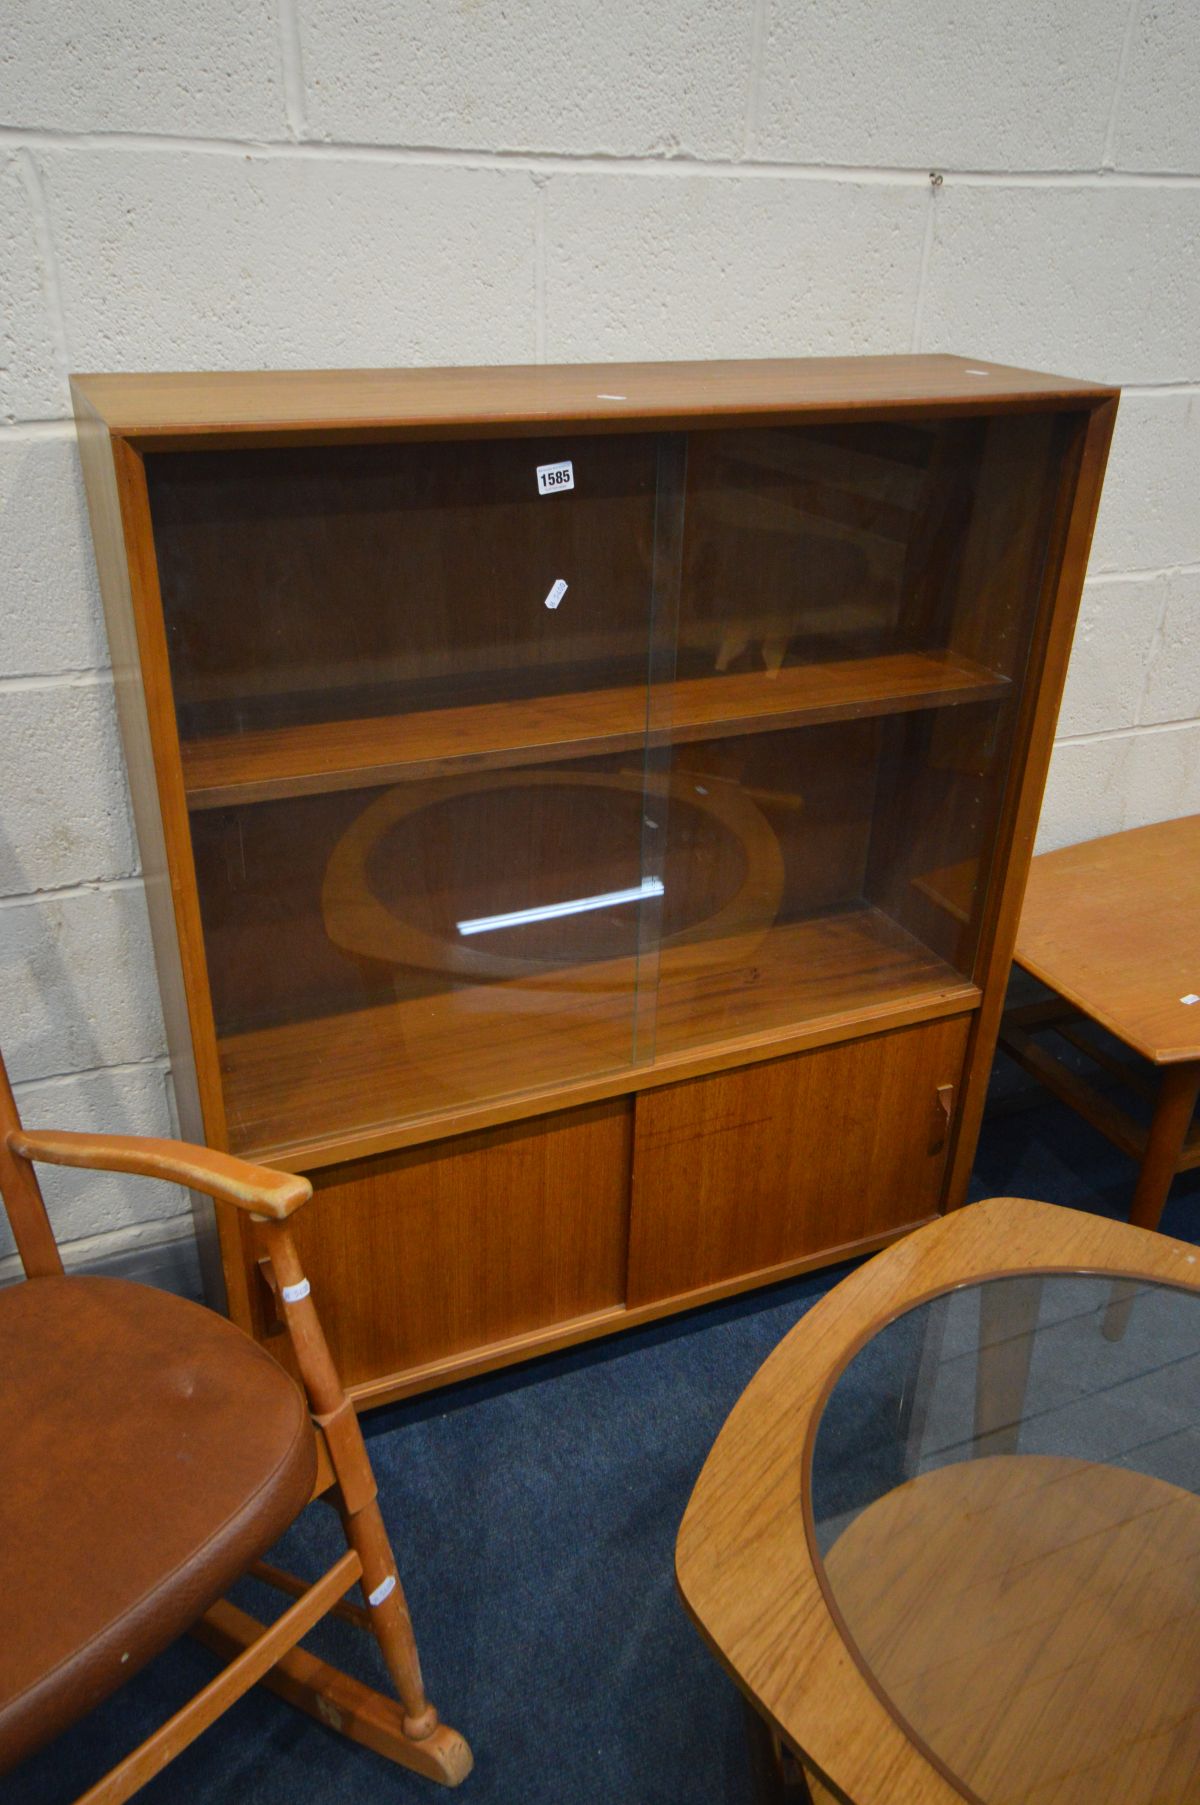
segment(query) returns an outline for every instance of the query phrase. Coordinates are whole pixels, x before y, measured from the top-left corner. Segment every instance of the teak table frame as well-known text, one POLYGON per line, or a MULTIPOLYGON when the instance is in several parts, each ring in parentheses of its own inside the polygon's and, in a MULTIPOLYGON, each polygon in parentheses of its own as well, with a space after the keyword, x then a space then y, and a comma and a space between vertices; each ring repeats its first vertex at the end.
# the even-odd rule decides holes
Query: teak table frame
MULTIPOLYGON (((1055 1273, 1113 1275, 1115 1297, 1144 1279, 1200 1291, 1200 1270, 1192 1247, 1083 1213, 1022 1199, 1003 1198, 984 1201, 924 1229, 860 1267, 810 1310, 755 1375, 725 1423, 695 1486, 676 1546, 676 1575, 683 1601, 703 1638, 761 1717, 803 1764, 815 1799, 863 1805, 960 1805, 969 1794, 950 1781, 931 1753, 910 1737, 855 1654, 822 1575, 812 1520, 809 1465, 816 1430, 833 1386, 853 1355, 896 1317, 929 1300, 985 1278, 1025 1278, 1033 1328, 1040 1277, 1055 1273)), ((1032 1336, 1021 1333, 1000 1344, 989 1363, 988 1396, 975 1398, 985 1423, 1010 1423, 1024 1390, 1032 1336)))
POLYGON ((1138 1227, 1157 1229, 1174 1176, 1200 1167, 1200 1123, 1195 1121, 1200 1075, 1200 814, 1107 836, 1042 855, 1033 860, 1015 950, 1015 961, 1055 993, 1050 999, 1015 1006, 1004 1015, 998 1043, 1017 1063, 1139 1165, 1129 1220, 1138 1227), (1033 1037, 1041 1030, 1050 1031, 1152 1105, 1148 1128, 1033 1037), (1151 1065, 1157 1083, 1112 1055, 1081 1022, 1104 1028, 1151 1065))

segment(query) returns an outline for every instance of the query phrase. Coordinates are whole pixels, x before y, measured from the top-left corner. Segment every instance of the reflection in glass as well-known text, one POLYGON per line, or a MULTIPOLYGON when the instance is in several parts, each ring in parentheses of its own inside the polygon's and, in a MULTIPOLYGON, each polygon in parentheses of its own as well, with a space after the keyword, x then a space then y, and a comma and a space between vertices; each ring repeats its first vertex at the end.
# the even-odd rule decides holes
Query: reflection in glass
POLYGON ((150 456, 147 472, 207 960, 233 1146, 281 1156, 321 1120, 328 1138, 418 1120, 486 1101, 930 997, 969 1003, 1022 688, 1041 593, 1063 426, 1052 414, 808 426, 188 451, 150 456), (547 490, 538 472, 569 467, 570 482, 547 490))

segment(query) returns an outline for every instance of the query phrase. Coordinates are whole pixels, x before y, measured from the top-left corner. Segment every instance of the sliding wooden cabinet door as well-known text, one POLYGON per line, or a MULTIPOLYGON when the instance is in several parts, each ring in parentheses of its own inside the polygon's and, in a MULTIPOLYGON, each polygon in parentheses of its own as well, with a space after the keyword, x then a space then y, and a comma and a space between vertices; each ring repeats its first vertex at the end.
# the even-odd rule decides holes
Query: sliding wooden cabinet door
POLYGON ((548 1328, 619 1308, 623 1302, 632 1128, 631 1100, 624 1097, 314 1172, 314 1198, 296 1224, 298 1245, 314 1290, 326 1307, 327 1334, 346 1383, 364 1389, 397 1374, 430 1378, 451 1374, 464 1353, 516 1345, 548 1328))
POLYGON ((644 1092, 636 1100, 628 1304, 630 1308, 787 1265, 824 1250, 830 1258, 929 1217, 939 1208, 949 1124, 966 1042, 967 1020, 960 1016, 644 1092))

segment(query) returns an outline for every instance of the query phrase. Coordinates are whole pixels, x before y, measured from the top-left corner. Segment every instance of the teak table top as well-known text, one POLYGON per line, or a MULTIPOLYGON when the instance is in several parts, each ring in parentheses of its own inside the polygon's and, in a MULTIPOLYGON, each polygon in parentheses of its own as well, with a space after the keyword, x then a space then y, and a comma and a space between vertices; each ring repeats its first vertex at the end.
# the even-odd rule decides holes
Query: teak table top
POLYGON ((1200 1059, 1200 1001, 1185 1001, 1200 994, 1200 814, 1093 840, 1036 857, 1031 864, 1015 950, 1017 963, 1146 1058, 1161 1065, 1200 1059))
POLYGON ((926 1472, 870 1504, 835 1542, 826 1564, 831 1589, 860 1653, 906 1723, 954 1776, 965 1796, 996 1805, 1100 1805, 1181 1802, 1194 1797, 1200 1730, 1196 1677, 1200 1648, 1200 1500, 1191 1492, 1138 1471, 1067 1456, 1000 1456, 958 1462, 926 1472))
MULTIPOLYGON (((820 1556, 812 1485, 815 1439, 833 1388, 852 1356, 914 1306, 1010 1274, 1032 1298, 1031 1328, 1039 1339, 1065 1320, 1069 1334, 1095 1335, 1109 1367, 1083 1384, 1079 1402, 1066 1385, 1067 1429, 1107 1422, 1143 1441, 1147 1385, 1161 1417, 1187 1442, 1193 1417, 1187 1377, 1200 1353, 1197 1252, 1168 1238, 1055 1206, 1008 1198, 970 1206, 926 1226, 861 1267, 814 1306, 769 1357, 733 1409, 699 1477, 679 1533, 675 1565, 682 1598, 704 1638, 758 1710, 822 1781, 854 1805, 1018 1805, 1191 1799, 1200 1762, 1200 1498, 1137 1470, 1059 1450, 1025 1452, 1045 1437, 1046 1370, 1057 1385, 1063 1374, 1034 1353, 1035 1394, 1018 1449, 960 1448, 958 1460, 879 1494, 820 1556), (1110 1273, 1168 1286, 1163 1307, 1187 1323, 1191 1363, 1158 1349, 1159 1317, 1135 1327, 1129 1344, 1061 1300, 1063 1278, 1105 1292, 1110 1273), (1148 1377, 1132 1403, 1108 1379, 1136 1364, 1140 1352, 1148 1377)), ((1022 1421, 1026 1403, 1003 1389, 1023 1337, 995 1318, 978 1346, 1003 1394, 994 1422, 1022 1421)), ((943 1377, 970 1412, 970 1374, 953 1331, 948 1329, 943 1377)), ((876 1446, 864 1428, 854 1459, 869 1466, 876 1446)), ((907 1433, 889 1417, 879 1437, 907 1433)))

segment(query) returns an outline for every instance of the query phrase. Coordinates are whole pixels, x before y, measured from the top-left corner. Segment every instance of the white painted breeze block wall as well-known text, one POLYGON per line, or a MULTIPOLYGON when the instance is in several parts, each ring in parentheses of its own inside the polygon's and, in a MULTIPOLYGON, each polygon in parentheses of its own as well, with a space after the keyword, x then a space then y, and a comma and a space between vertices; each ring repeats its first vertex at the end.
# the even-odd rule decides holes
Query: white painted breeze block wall
MULTIPOLYGON (((30 1121, 160 1132, 170 1123, 169 1077, 69 413, 67 370, 367 365, 949 350, 1126 384, 1044 818, 1043 847, 1200 808, 1200 10, 1191 0, 606 0, 63 0, 7 10, 0 45, 0 364, 0 1037, 30 1121)), ((57 1228, 79 1259, 187 1237, 184 1195, 161 1187, 59 1174, 49 1185, 57 1228)))

